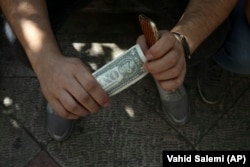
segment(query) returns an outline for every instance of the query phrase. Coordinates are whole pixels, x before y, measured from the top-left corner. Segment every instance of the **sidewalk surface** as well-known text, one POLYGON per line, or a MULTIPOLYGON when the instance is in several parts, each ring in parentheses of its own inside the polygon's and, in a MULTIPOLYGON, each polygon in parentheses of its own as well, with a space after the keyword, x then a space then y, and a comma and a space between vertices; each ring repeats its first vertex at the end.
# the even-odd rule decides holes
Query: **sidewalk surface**
MULTIPOLYGON (((173 127, 163 118, 157 108, 159 104, 159 98, 155 84, 151 76, 147 76, 132 86, 110 99, 112 103, 110 108, 102 110, 98 113, 79 120, 76 122, 72 136, 64 142, 59 143, 51 139, 47 133, 45 121, 45 112, 46 102, 41 93, 38 80, 32 71, 20 63, 18 59, 10 56, 1 49, 5 46, 0 46, 0 133, 0 167, 87 167, 98 166, 102 167, 139 166, 158 167, 162 166, 162 150, 250 150, 250 76, 243 76, 226 72, 225 98, 219 105, 207 105, 200 98, 196 87, 195 72, 193 68, 189 68, 185 84, 189 93, 191 112, 191 118, 188 124, 182 127, 173 127)), ((137 15, 134 8, 112 10, 108 8, 97 8, 102 1, 96 0, 85 7, 77 10, 72 14, 57 34, 58 40, 65 55, 81 58, 84 62, 88 62, 93 69, 99 68, 127 49, 134 45, 137 36, 141 33, 137 21, 137 15)), ((173 24, 169 15, 169 28, 173 24)), ((147 10, 140 6, 142 11, 147 10)))

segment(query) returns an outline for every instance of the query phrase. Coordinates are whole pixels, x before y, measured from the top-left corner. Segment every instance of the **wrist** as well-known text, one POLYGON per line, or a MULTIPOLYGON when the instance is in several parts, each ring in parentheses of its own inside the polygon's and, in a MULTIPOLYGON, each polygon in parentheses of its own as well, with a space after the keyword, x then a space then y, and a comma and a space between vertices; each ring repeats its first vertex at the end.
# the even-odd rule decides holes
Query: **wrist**
POLYGON ((191 59, 191 57, 190 48, 188 43, 184 35, 180 33, 176 32, 172 32, 172 33, 181 44, 183 48, 186 59, 191 59))
POLYGON ((56 61, 62 57, 63 57, 62 53, 59 51, 54 51, 50 50, 52 51, 46 51, 32 52, 28 54, 29 59, 33 69, 36 74, 40 71, 42 70, 47 66, 51 64, 53 67, 52 62, 53 64, 54 60, 56 61))
POLYGON ((58 45, 55 39, 49 36, 47 38, 42 35, 38 35, 33 37, 32 36, 32 40, 25 40, 29 42, 27 42, 23 44, 24 49, 33 68, 33 69, 40 65, 42 63, 48 61, 54 57, 58 57, 58 56, 62 55, 58 45), (36 42, 31 42, 29 41, 38 41, 36 42))

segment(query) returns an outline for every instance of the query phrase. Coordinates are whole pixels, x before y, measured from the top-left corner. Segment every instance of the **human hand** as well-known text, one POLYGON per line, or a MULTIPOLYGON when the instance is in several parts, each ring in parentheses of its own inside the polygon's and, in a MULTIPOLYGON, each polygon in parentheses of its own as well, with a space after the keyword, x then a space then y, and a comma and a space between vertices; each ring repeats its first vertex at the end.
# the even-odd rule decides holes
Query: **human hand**
POLYGON ((137 40, 137 42, 141 47, 148 61, 146 62, 144 66, 145 70, 152 74, 152 75, 162 88, 166 90, 174 90, 181 86, 184 80, 186 73, 186 64, 184 51, 182 45, 172 33, 168 31, 162 30, 163 31, 159 31, 160 38, 154 45, 149 48, 146 43, 146 41, 144 35, 139 36, 137 40))
POLYGON ((92 75, 90 71, 79 59, 66 57, 59 55, 61 56, 52 56, 48 59, 44 58, 39 64, 37 68, 36 66, 34 69, 40 82, 41 88, 44 95, 47 100, 54 110, 62 117, 68 119, 76 119, 87 115, 90 113, 96 113, 102 107, 108 107, 110 103, 109 102, 109 97, 96 80, 92 75))

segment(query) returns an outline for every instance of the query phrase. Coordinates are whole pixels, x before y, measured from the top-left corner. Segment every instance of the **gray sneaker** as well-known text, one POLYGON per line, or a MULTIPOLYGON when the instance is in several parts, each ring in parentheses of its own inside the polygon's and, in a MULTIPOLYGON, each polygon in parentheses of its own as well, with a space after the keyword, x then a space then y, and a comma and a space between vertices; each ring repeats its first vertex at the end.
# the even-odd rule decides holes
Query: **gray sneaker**
POLYGON ((166 117, 169 123, 175 126, 180 126, 186 124, 189 118, 190 113, 189 109, 188 96, 185 88, 183 85, 176 90, 174 91, 169 91, 163 90, 157 83, 157 85, 161 100, 161 106, 162 112, 164 117, 166 117))
POLYGON ((48 132, 53 139, 59 142, 61 142, 67 139, 71 134, 73 127, 73 120, 67 119, 62 118, 58 115, 56 113, 48 103, 47 106, 46 110, 47 116, 47 128, 48 132))
POLYGON ((198 92, 201 98, 205 103, 213 105, 218 104, 222 102, 225 96, 225 92, 227 84, 225 81, 228 81, 228 73, 214 61, 212 60, 208 60, 208 61, 200 63, 196 68, 196 82, 198 90, 198 92))

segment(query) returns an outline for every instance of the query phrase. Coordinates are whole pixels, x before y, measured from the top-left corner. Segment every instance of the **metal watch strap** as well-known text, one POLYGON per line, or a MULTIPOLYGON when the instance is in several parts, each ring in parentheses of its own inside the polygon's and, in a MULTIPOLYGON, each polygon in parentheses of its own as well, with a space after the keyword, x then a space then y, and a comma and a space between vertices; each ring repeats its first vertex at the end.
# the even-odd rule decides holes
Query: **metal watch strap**
POLYGON ((190 49, 186 39, 184 35, 181 34, 176 32, 172 32, 177 38, 181 43, 183 47, 185 53, 185 57, 188 59, 191 59, 190 49))

